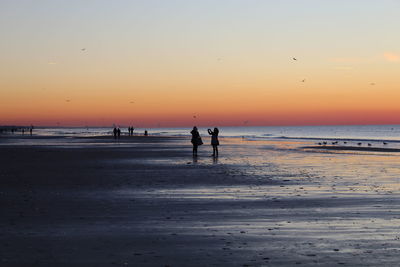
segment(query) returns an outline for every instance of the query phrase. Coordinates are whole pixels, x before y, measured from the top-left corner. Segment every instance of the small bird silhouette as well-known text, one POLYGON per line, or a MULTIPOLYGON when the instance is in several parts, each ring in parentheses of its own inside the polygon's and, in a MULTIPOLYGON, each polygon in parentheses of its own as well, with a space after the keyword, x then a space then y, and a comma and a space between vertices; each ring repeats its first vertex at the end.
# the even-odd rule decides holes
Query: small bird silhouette
POLYGON ((64 101, 68 102, 72 102, 71 101, 70 99, 68 99, 64 101))
POLYGON ((133 104, 134 102, 135 101, 130 101, 130 104, 133 104))
POLYGON ((304 80, 300 81, 304 83, 305 81, 305 79, 302 79, 304 80))
POLYGON ((81 51, 86 51, 86 48, 82 48, 81 51))
POLYGON ((376 84, 374 83, 370 83, 371 86, 374 86, 376 84))
POLYGON ((297 61, 297 58, 293 57, 292 59, 296 61, 297 61))

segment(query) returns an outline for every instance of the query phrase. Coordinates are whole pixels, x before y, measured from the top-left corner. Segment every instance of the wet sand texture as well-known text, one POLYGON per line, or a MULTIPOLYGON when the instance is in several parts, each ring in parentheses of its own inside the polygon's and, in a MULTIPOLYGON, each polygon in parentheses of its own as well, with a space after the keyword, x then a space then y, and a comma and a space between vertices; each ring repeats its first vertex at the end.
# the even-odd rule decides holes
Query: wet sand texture
MULTIPOLYGON (((399 262, 399 196, 368 180, 362 184, 369 188, 362 192, 361 180, 353 181, 336 172, 331 178, 326 159, 322 165, 307 163, 303 152, 259 155, 259 166, 248 154, 254 155, 260 149, 227 144, 221 147, 221 157, 217 163, 203 155, 209 154, 204 147, 196 161, 191 158, 191 147, 184 142, 172 144, 170 139, 158 138, 128 147, 109 146, 66 147, 50 146, 0 146, 0 195, 1 211, 0 228, 0 266, 295 266, 340 266, 396 266, 399 262), (258 168, 264 168, 261 176, 258 168)), ((339 156, 334 157, 336 167, 341 162, 339 156)), ((93 145, 105 140, 92 138, 93 145)), ((367 178, 360 171, 359 178, 367 178)))

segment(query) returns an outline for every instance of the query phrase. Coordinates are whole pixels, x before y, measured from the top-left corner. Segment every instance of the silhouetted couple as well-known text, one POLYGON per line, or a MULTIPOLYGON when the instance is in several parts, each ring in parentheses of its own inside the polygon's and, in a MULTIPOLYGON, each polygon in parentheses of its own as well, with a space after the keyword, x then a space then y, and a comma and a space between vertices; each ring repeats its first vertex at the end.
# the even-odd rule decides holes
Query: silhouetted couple
MULTIPOLYGON (((203 144, 203 142, 196 126, 194 126, 192 132, 191 130, 192 137, 191 142, 193 145, 193 156, 197 156, 197 154, 198 146, 203 144)), ((214 157, 218 157, 218 147, 219 143, 218 136, 219 132, 218 128, 214 128, 214 130, 208 129, 208 133, 212 136, 211 139, 211 144, 213 148, 213 152, 212 156, 214 157)))
POLYGON ((121 132, 120 128, 116 129, 118 128, 115 128, 113 129, 114 139, 120 138, 121 132))
POLYGON ((134 127, 133 126, 128 128, 129 136, 132 136, 133 135, 134 127))

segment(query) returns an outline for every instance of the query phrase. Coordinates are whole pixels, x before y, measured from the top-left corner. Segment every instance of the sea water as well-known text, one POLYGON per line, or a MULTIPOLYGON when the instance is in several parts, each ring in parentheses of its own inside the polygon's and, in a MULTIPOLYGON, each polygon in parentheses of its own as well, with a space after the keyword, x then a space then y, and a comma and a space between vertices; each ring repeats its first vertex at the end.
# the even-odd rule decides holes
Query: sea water
MULTIPOLYGON (((329 140, 333 139, 344 140, 352 140, 400 142, 400 125, 363 125, 361 126, 266 126, 232 127, 219 127, 220 133, 220 137, 234 137, 252 139, 302 139, 329 140)), ((55 128, 39 128, 34 129, 34 134, 42 136, 68 136, 73 137, 107 135, 112 135, 113 128, 99 127, 75 127, 67 128, 63 127, 55 128)), ((150 135, 167 136, 190 136, 191 127, 186 128, 136 128, 133 133, 137 135, 143 134, 146 129, 150 135)), ((203 127, 199 127, 199 131, 201 135, 207 135, 207 128, 203 127)), ((128 128, 121 128, 122 135, 128 135, 128 128)))

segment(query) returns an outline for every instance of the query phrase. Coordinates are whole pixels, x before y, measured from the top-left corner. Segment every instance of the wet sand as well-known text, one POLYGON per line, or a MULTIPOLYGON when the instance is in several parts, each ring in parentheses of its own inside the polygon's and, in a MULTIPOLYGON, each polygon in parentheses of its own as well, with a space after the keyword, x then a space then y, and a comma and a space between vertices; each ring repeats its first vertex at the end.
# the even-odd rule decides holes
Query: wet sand
POLYGON ((335 150, 354 151, 359 151, 378 152, 400 152, 400 149, 393 148, 373 147, 364 147, 346 146, 307 146, 302 148, 307 149, 312 149, 331 150, 335 150))
POLYGON ((398 228, 400 222, 397 156, 361 155, 308 152, 293 148, 301 145, 289 143, 272 144, 223 140, 220 159, 210 158, 211 146, 201 146, 199 158, 192 159, 189 141, 177 138, 149 137, 125 137, 118 143, 108 137, 96 138, 45 140, 47 145, 14 144, 11 139, 0 141, 0 198, 1 208, 0 231, 0 266, 294 266, 333 266, 337 265, 394 266, 399 262, 400 235, 398 228))

